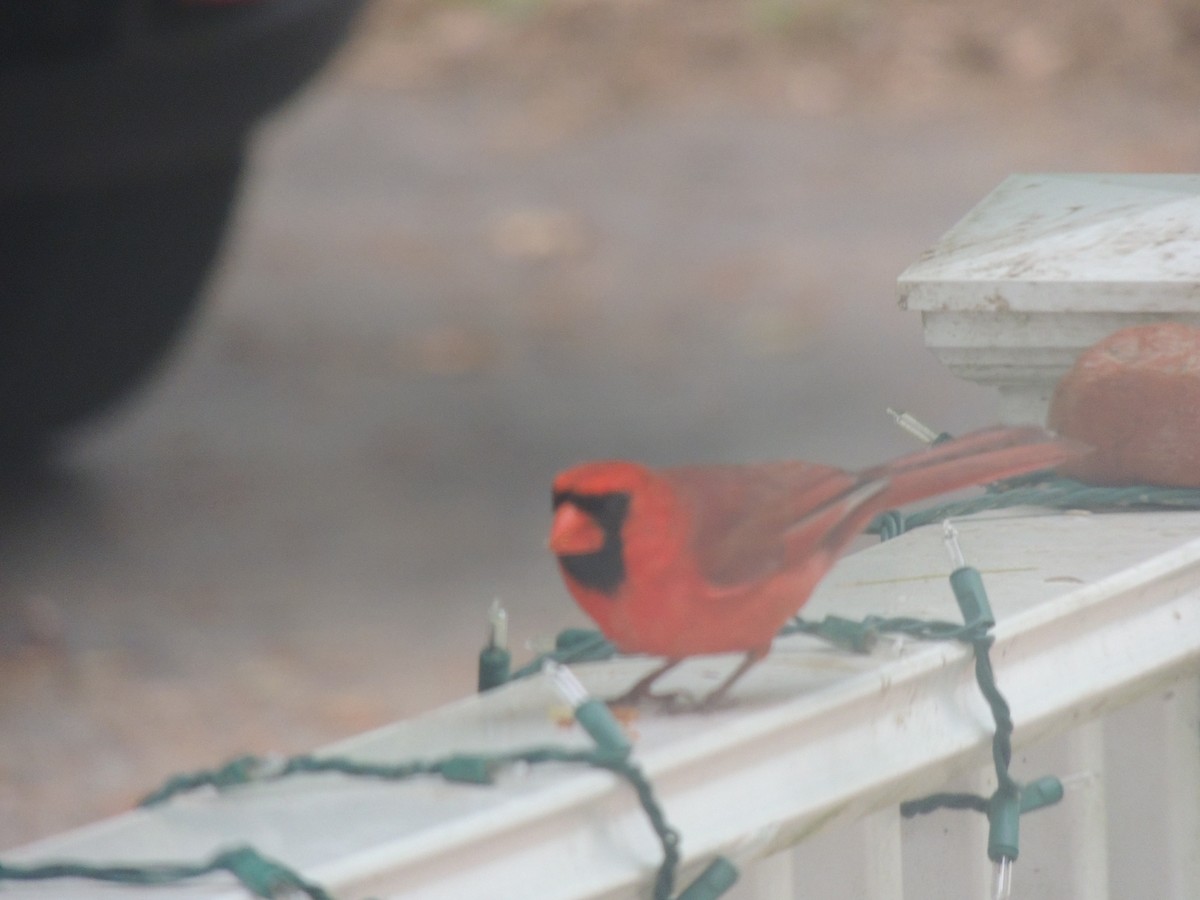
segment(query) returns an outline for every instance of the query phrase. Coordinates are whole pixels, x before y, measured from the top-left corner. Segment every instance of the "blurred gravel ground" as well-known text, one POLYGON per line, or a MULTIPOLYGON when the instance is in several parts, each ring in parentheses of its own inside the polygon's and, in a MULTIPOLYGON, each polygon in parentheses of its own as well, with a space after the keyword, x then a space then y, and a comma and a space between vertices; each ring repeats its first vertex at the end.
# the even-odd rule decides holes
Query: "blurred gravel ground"
POLYGON ((894 306, 895 275, 1009 172, 1040 170, 1197 170, 1200 21, 1190 3, 880 3, 863 0, 580 0, 468 3, 394 1, 371 8, 353 44, 325 80, 266 129, 207 309, 168 369, 133 402, 78 435, 50 470, 9 493, 0 512, 0 847, 120 811, 170 773, 215 764, 238 752, 299 751, 469 693, 489 602, 500 595, 511 609, 516 645, 580 622, 542 546, 552 472, 578 458, 619 454, 657 462, 801 456, 860 465, 909 448, 882 412, 898 405, 952 431, 991 420, 992 397, 954 380, 922 351, 919 322, 894 306))

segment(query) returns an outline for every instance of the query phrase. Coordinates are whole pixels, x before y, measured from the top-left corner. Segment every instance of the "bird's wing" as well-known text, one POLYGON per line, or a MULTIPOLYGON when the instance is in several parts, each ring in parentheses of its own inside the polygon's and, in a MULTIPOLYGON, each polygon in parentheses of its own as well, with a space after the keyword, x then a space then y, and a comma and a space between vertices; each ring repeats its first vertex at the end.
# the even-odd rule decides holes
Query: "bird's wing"
POLYGON ((784 564, 788 553, 788 533, 796 524, 854 486, 854 476, 834 467, 799 461, 787 461, 747 465, 694 466, 663 470, 688 510, 692 525, 691 548, 703 579, 716 586, 740 585, 771 574, 784 564))

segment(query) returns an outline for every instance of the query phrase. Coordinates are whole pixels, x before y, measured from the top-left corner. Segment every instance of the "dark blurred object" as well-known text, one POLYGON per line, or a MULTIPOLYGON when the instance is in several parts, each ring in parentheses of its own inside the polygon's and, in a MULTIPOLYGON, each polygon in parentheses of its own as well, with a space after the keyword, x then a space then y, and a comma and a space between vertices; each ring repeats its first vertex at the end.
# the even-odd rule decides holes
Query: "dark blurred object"
POLYGON ((1093 452, 1060 468, 1061 473, 1086 481, 1105 485, 1146 484, 1174 487, 1200 488, 1200 329, 1175 321, 1123 328, 1084 351, 1056 386, 1048 414, 1048 426, 1064 436, 1071 437, 1095 447, 1093 452))
POLYGON ((158 360, 188 317, 230 214, 251 126, 313 74, 337 46, 361 2, 353 0, 4 0, 0 5, 0 456, 7 460, 39 453, 56 431, 116 399, 158 360))

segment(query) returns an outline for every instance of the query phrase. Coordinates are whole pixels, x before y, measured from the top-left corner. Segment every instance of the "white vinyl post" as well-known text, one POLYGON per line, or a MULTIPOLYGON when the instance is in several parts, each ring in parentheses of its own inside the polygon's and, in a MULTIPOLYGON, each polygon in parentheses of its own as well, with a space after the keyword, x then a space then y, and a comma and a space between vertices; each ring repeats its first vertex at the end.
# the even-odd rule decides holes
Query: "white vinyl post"
POLYGON ((1168 870, 1167 885, 1163 893, 1164 900, 1193 900, 1200 891, 1200 677, 1180 682, 1165 702, 1166 722, 1164 746, 1165 769, 1170 777, 1169 789, 1164 801, 1168 838, 1168 870))
POLYGON ((1105 763, 1103 722, 1098 720, 1086 723, 1065 736, 1064 771, 1078 775, 1070 789, 1070 798, 1066 805, 1066 837, 1068 842, 1069 878, 1064 900, 1109 900, 1107 805, 1105 791, 1105 763))
POLYGON ((902 841, 899 807, 890 807, 865 816, 856 826, 859 840, 864 874, 864 900, 904 900, 902 841))
POLYGON ((737 896, 736 900, 777 900, 779 898, 791 898, 795 896, 795 880, 794 853, 791 849, 776 853, 757 861, 748 867, 745 877, 746 886, 737 896))
POLYGON ((1196 298, 1200 283, 1200 174, 1015 174, 999 185, 898 278, 901 307, 922 313, 927 347, 957 376, 999 389, 1004 422, 1042 423, 1055 384, 1080 351, 1121 327, 1166 319, 1200 324, 1196 298))

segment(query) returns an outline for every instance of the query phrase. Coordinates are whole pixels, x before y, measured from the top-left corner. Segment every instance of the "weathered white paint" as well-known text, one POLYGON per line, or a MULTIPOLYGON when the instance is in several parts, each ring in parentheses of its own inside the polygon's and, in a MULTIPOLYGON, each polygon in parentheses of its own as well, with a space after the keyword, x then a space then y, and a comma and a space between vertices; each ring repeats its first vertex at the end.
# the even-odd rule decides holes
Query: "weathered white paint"
POLYGON ((901 307, 922 312, 927 346, 958 376, 1000 389, 1003 416, 1008 421, 1043 421, 1052 388, 1081 350, 1122 327, 1166 319, 1200 324, 1200 175, 1105 174, 1059 174, 1011 175, 903 273, 898 282, 901 307))

